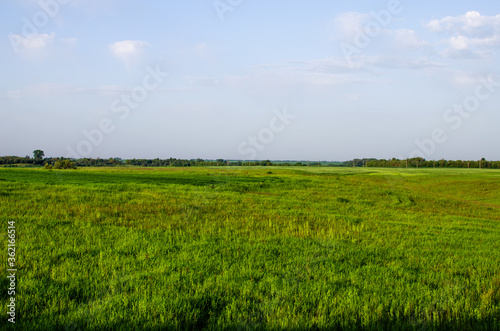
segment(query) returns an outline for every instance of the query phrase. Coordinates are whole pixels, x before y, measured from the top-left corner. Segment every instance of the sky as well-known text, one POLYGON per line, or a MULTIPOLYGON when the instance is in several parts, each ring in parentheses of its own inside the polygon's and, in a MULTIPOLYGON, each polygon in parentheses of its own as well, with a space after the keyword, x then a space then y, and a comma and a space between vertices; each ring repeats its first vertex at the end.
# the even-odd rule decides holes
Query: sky
POLYGON ((212 159, 345 160, 356 158, 394 158, 422 157, 426 159, 500 160, 500 129, 500 2, 487 0, 463 1, 398 0, 383 1, 197 0, 176 1, 59 0, 0 0, 0 155, 32 155, 33 150, 42 149, 47 157, 194 158, 212 159))

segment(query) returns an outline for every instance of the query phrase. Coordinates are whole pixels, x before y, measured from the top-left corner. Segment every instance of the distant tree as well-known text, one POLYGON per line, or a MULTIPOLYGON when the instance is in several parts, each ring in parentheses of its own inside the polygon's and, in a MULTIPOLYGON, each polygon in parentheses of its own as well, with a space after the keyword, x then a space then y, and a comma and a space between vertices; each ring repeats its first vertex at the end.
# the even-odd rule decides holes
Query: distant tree
POLYGON ((55 169, 75 169, 77 168, 75 162, 74 162, 70 160, 65 160, 59 159, 61 160, 56 161, 53 167, 55 169))
POLYGON ((44 154, 45 153, 41 150, 36 149, 38 150, 33 151, 34 164, 41 164, 43 160, 44 154))

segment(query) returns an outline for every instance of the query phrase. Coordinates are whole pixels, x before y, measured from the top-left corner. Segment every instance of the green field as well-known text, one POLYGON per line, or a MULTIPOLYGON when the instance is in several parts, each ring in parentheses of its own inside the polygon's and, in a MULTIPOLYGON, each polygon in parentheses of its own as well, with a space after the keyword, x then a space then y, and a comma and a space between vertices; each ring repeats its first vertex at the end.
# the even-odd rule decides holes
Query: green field
POLYGON ((199 329, 284 330, 318 329, 401 330, 500 330, 500 172, 491 170, 307 168, 243 167, 201 168, 94 168, 54 171, 42 169, 0 169, 0 208, 2 247, 1 292, 2 328, 25 330, 92 330, 119 329, 130 330, 199 329), (8 221, 16 225, 16 325, 8 323, 7 235, 8 221))

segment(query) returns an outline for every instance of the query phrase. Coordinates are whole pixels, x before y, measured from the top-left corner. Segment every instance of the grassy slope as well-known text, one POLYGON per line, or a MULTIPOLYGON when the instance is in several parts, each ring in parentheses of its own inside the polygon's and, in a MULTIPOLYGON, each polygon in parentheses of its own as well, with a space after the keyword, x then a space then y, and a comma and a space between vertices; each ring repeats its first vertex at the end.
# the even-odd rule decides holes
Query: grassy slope
MULTIPOLYGON (((287 328, 354 328, 375 329, 380 326, 405 329, 500 328, 500 173, 493 171, 318 168, 272 168, 112 169, 85 169, 74 171, 49 171, 38 169, 0 169, 0 217, 6 234, 8 220, 16 220, 18 269, 18 326, 31 329, 100 329, 104 327, 143 328, 287 328)), ((1 290, 1 309, 6 312, 7 292, 1 290)), ((7 279, 2 277, 2 287, 7 288, 7 279)), ((4 248, 2 258, 8 260, 4 248)))

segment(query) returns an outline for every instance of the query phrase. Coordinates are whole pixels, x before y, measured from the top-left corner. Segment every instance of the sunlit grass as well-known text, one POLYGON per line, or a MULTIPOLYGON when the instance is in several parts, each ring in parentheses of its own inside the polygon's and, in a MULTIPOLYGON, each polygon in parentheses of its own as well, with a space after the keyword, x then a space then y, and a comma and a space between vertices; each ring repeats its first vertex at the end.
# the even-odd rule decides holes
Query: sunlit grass
MULTIPOLYGON (((18 259, 17 328, 36 330, 121 328, 126 329, 195 329, 204 328, 288 329, 331 328, 392 329, 499 329, 500 322, 500 172, 492 170, 343 168, 308 167, 300 168, 225 168, 92 168, 63 171, 50 171, 38 169, 0 169, 0 216, 6 234, 8 219, 16 222, 18 259)), ((7 292, 1 291, 1 309, 6 312, 7 292)), ((2 286, 7 289, 7 279, 2 277, 2 286)), ((5 248, 2 259, 8 261, 5 248)))

